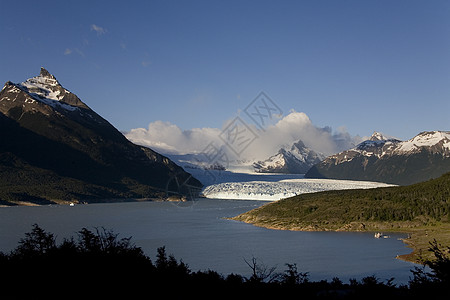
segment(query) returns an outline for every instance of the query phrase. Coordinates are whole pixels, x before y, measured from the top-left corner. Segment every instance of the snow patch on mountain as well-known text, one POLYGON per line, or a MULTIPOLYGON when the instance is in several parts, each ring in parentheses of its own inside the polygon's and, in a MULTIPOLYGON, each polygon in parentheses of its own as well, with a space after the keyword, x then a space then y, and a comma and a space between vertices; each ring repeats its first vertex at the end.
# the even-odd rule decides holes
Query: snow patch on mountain
POLYGON ((424 147, 430 148, 435 147, 437 151, 446 152, 450 150, 450 132, 446 131, 431 131, 429 132, 423 132, 406 141, 402 141, 392 138, 388 138, 379 133, 375 132, 370 139, 359 144, 354 148, 349 150, 358 152, 366 156, 376 155, 378 158, 387 155, 404 155, 419 151, 424 147))
POLYGON ((357 180, 361 179, 407 185, 427 180, 438 177, 445 173, 450 171, 450 131, 430 131, 423 132, 406 141, 400 141, 396 139, 386 139, 376 134, 374 137, 359 144, 355 147, 349 150, 329 156, 324 160, 310 169, 305 175, 306 178, 328 178, 357 180))
POLYGON ((369 139, 369 140, 374 141, 398 141, 400 140, 396 138, 385 134, 380 132, 374 131, 374 132, 370 138, 369 139))
MULTIPOLYGON (((27 79, 26 81, 16 85, 20 89, 25 91, 33 99, 39 101, 48 105, 52 106, 53 108, 60 107, 66 110, 73 111, 77 110, 78 107, 70 105, 61 101, 66 94, 70 94, 70 92, 62 87, 53 75, 51 75, 46 69, 42 68, 39 76, 27 79)), ((32 101, 29 103, 33 103, 32 101)))
POLYGON ((434 153, 440 153, 446 157, 450 157, 450 132, 444 131, 431 131, 429 132, 423 132, 409 140, 405 141, 401 141, 397 139, 386 136, 380 133, 376 132, 367 140, 362 142, 352 149, 335 154, 325 159, 324 162, 332 161, 333 165, 337 165, 342 163, 351 161, 356 157, 362 156, 367 157, 386 158, 395 155, 408 155, 422 151, 424 148, 434 153))
POLYGON ((430 132, 423 132, 411 139, 407 141, 400 143, 396 151, 400 153, 403 152, 403 153, 408 152, 415 151, 423 147, 431 147, 436 146, 441 142, 444 149, 450 150, 450 132, 440 131, 432 131, 430 132))

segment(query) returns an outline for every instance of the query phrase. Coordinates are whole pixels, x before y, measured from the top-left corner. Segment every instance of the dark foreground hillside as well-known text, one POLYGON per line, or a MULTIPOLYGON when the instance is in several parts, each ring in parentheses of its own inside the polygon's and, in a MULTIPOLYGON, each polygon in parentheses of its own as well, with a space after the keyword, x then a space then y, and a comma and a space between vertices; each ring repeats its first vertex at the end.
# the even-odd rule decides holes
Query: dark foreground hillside
POLYGON ((384 282, 373 276, 345 283, 336 278, 331 281, 309 281, 307 273, 300 272, 295 264, 286 264, 286 270, 276 274, 275 269, 259 264, 256 258, 246 261, 253 275, 246 277, 236 274, 222 275, 212 270, 192 272, 186 263, 167 254, 164 247, 158 248, 156 258, 154 262, 127 238, 119 239, 117 234, 104 229, 93 231, 83 228, 76 238, 65 239, 57 245, 55 236, 34 224, 33 229, 22 238, 16 248, 8 254, 0 253, 0 278, 2 299, 21 299, 28 298, 49 299, 70 297, 130 299, 134 298, 197 299, 284 299, 362 299, 377 299, 391 295, 397 299, 422 299, 427 296, 444 295, 450 293, 450 256, 436 243, 430 246, 437 259, 433 261, 424 261, 431 269, 433 273, 426 273, 420 268, 413 269, 410 283, 406 286, 397 286, 390 280, 384 282))

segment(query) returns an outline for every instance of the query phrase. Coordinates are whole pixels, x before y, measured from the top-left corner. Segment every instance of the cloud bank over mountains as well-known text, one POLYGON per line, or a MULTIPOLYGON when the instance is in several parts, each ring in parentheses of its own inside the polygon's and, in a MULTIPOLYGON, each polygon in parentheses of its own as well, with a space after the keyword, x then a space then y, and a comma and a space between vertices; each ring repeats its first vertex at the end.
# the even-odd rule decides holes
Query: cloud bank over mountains
POLYGON ((306 146, 317 152, 329 155, 351 148, 363 140, 360 136, 352 136, 343 128, 339 128, 333 131, 331 127, 319 127, 313 124, 308 116, 304 113, 291 110, 289 114, 279 119, 275 124, 268 126, 262 130, 257 128, 253 123, 244 121, 247 129, 253 132, 255 138, 238 154, 228 145, 224 141, 224 132, 234 120, 229 120, 220 128, 196 128, 185 130, 170 122, 156 121, 149 124, 148 128, 137 128, 125 133, 126 137, 134 143, 149 147, 163 154, 200 154, 211 145, 224 151, 230 160, 236 159, 247 160, 257 160, 264 159, 278 152, 281 147, 289 147, 295 142, 302 140, 306 146))

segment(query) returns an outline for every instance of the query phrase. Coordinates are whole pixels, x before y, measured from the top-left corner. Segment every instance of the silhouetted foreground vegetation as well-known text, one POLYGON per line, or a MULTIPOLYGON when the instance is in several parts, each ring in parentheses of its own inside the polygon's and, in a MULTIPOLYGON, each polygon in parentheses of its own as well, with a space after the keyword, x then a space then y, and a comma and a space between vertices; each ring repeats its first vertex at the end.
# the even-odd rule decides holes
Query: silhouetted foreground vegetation
POLYGON ((428 297, 432 295, 445 295, 450 293, 450 263, 449 248, 443 249, 436 241, 431 244, 430 250, 436 255, 436 260, 422 262, 432 270, 429 274, 422 268, 414 268, 409 285, 398 286, 393 283, 393 279, 383 282, 373 276, 344 283, 336 277, 330 281, 311 282, 307 273, 299 272, 295 264, 286 264, 286 271, 277 274, 274 268, 269 268, 259 263, 257 259, 245 260, 250 269, 252 275, 248 277, 235 274, 224 276, 212 270, 193 272, 182 260, 178 260, 172 255, 167 255, 165 247, 158 248, 155 263, 143 253, 142 249, 134 245, 129 238, 118 238, 117 234, 105 229, 96 229, 92 231, 85 228, 78 232, 78 238, 65 239, 58 245, 54 236, 36 225, 20 240, 18 246, 8 254, 0 253, 0 269, 1 295, 7 299, 22 299, 26 297, 41 298, 70 298, 81 297, 90 299, 94 297, 134 298, 199 299, 270 299, 280 299, 284 297, 306 299, 372 299, 389 296, 408 299, 428 297))

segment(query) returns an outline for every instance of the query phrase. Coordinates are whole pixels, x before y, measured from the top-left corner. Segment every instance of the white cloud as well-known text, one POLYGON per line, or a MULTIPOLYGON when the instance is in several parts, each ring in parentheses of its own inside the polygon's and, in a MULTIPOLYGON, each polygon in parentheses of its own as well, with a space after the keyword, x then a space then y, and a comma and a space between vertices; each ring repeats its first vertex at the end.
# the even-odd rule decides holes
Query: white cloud
POLYGON ((350 148, 361 141, 360 136, 353 137, 342 127, 338 128, 334 133, 330 127, 321 128, 314 125, 306 114, 302 112, 297 112, 292 110, 288 115, 282 118, 275 124, 267 127, 264 131, 258 130, 254 124, 247 123, 251 130, 255 132, 258 137, 237 157, 229 147, 225 146, 224 141, 220 137, 221 132, 231 120, 228 120, 221 129, 217 128, 196 128, 187 130, 183 130, 176 125, 169 122, 157 121, 150 123, 147 129, 143 128, 136 128, 125 134, 128 139, 137 144, 147 146, 163 154, 176 154, 201 153, 211 143, 224 149, 230 159, 264 159, 276 153, 283 146, 289 146, 301 139, 308 147, 316 151, 329 155, 350 148))
POLYGON ((108 31, 102 27, 99 26, 95 24, 90 25, 91 31, 95 31, 97 34, 99 36, 106 33, 108 31))
POLYGON ((313 124, 308 116, 304 113, 291 110, 289 114, 279 120, 276 124, 269 126, 261 133, 256 141, 248 147, 248 156, 253 156, 259 158, 265 158, 276 153, 283 146, 290 146, 295 142, 302 140, 306 146, 318 152, 329 155, 348 149, 360 142, 360 138, 351 136, 344 128, 340 128, 335 132, 329 127, 320 128, 313 124))
POLYGON ((82 57, 86 57, 85 56, 84 52, 79 49, 80 48, 76 48, 70 49, 72 48, 66 48, 64 52, 64 55, 72 55, 70 54, 75 53, 82 57))
POLYGON ((143 67, 147 67, 151 65, 151 61, 143 60, 141 63, 141 64, 143 67))
POLYGON ((144 145, 163 153, 179 154, 196 153, 201 153, 210 142, 219 142, 220 140, 219 135, 221 130, 217 128, 196 128, 188 130, 182 130, 176 125, 169 122, 156 121, 149 124, 148 129, 142 128, 136 128, 125 134, 128 139, 137 144, 144 145))

